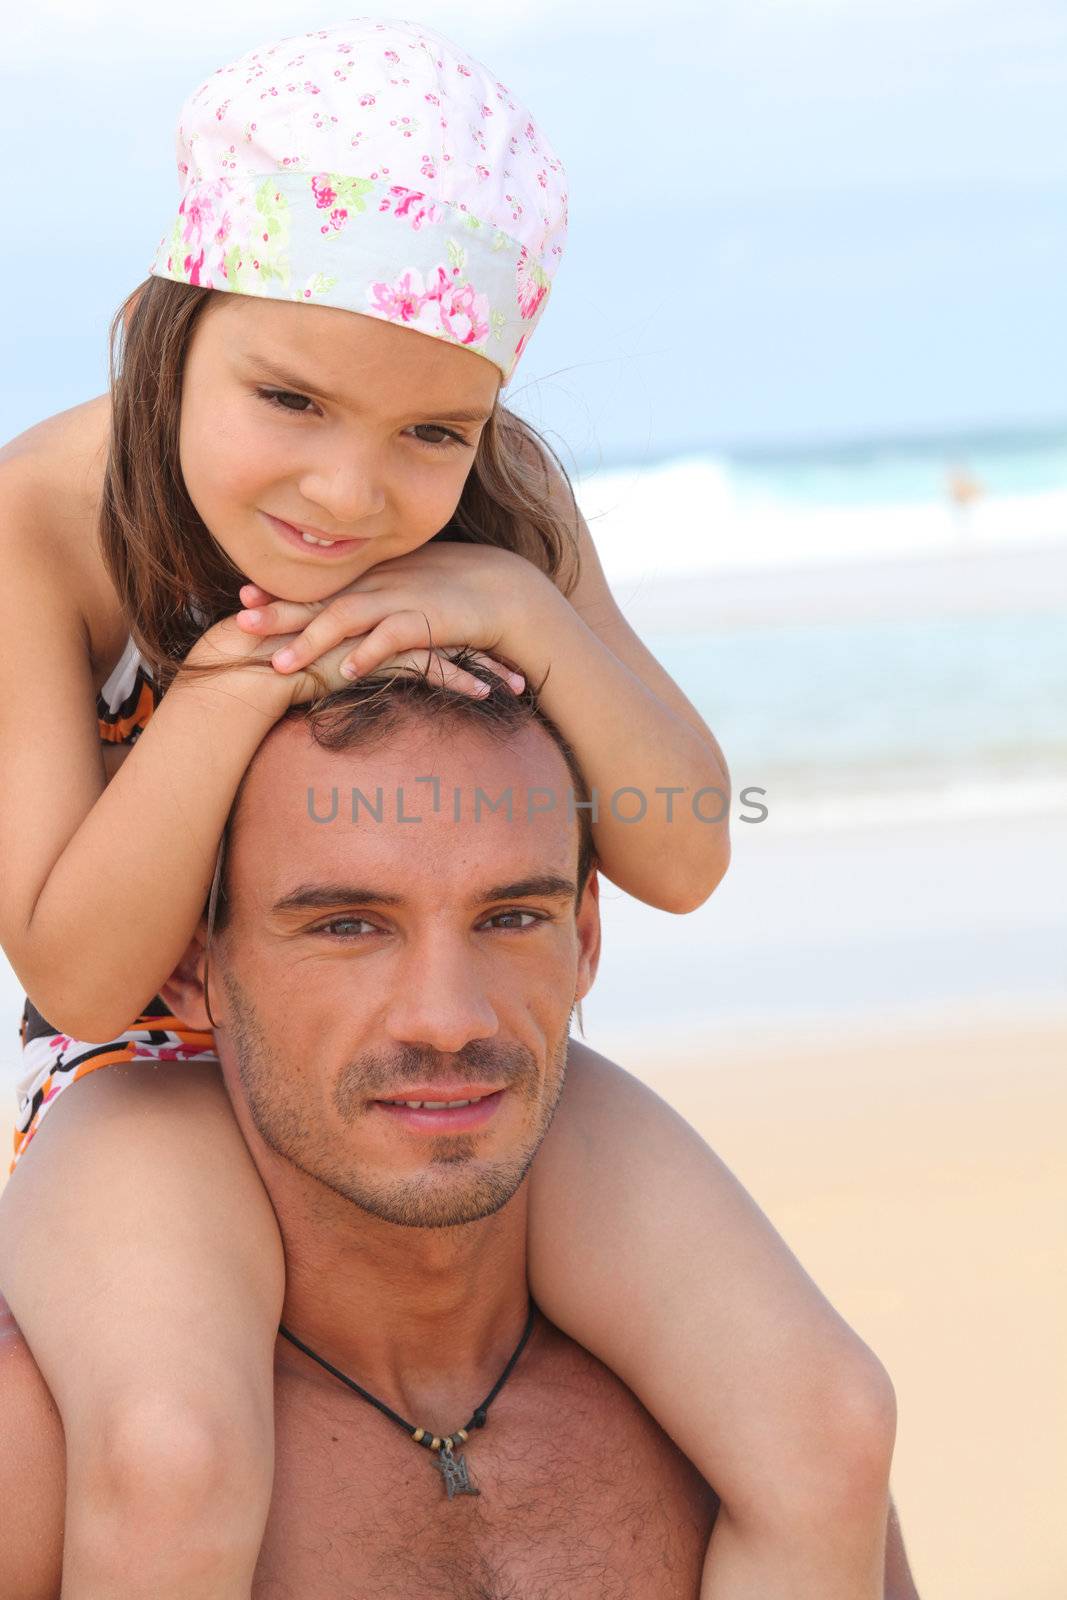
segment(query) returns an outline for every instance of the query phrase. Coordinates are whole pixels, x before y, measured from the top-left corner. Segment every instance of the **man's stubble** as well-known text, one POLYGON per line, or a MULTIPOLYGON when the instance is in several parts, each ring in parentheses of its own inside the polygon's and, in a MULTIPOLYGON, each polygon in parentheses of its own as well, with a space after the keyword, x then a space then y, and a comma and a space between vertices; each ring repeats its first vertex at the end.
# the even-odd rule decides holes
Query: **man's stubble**
MULTIPOLYGON (((562 1092, 568 1043, 566 1027, 550 1060, 547 1082, 543 1086, 532 1054, 522 1045, 475 1040, 447 1058, 452 1077, 459 1063, 475 1077, 502 1084, 537 1110, 524 1141, 510 1156, 490 1162, 477 1156, 477 1139, 467 1134, 434 1138, 428 1171, 385 1182, 375 1180, 331 1140, 329 1128, 315 1124, 299 1094, 299 1080, 289 1073, 235 977, 224 969, 221 975, 230 1005, 227 1028, 250 1117, 264 1143, 285 1161, 371 1216, 403 1227, 438 1228, 466 1225, 497 1213, 518 1191, 550 1126, 562 1092)), ((395 1095, 405 1082, 425 1084, 443 1075, 440 1056, 416 1046, 398 1046, 392 1054, 369 1053, 347 1064, 332 1087, 329 1106, 348 1127, 367 1114, 366 1103, 379 1090, 395 1095)))

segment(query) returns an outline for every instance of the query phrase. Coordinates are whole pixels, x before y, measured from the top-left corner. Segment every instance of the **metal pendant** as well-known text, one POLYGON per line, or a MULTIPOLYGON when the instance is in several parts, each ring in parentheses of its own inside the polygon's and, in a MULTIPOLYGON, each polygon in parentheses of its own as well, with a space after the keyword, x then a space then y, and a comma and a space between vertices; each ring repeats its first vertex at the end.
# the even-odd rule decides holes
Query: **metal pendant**
POLYGON ((449 1501, 459 1494, 480 1495, 480 1490, 471 1483, 465 1457, 455 1453, 450 1445, 444 1444, 438 1451, 434 1452, 434 1464, 441 1473, 445 1490, 449 1501))

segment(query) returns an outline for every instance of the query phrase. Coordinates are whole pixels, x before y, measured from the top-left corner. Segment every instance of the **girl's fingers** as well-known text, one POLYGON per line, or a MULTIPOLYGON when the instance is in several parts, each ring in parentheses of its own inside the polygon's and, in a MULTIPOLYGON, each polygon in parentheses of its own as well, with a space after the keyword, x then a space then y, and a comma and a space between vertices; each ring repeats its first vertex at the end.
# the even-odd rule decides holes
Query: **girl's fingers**
MULTIPOLYGON (((393 612, 381 618, 381 597, 367 594, 349 595, 333 602, 289 602, 275 599, 252 583, 240 589, 241 599, 251 603, 233 619, 242 631, 267 641, 281 633, 289 636, 270 658, 276 669, 287 675, 319 662, 346 642, 358 646, 341 659, 339 670, 345 679, 369 675, 379 668, 402 664, 429 675, 434 681, 479 697, 487 691, 480 678, 455 666, 449 653, 431 646, 430 623, 424 613, 412 610, 393 612), (359 628, 355 612, 380 613, 375 626, 359 628)), ((489 654, 478 651, 470 659, 503 680, 517 694, 525 688, 524 676, 489 654)), ((452 653, 469 650, 469 646, 453 646, 452 653)))
POLYGON ((400 672, 427 678, 432 684, 445 686, 481 698, 488 692, 488 686, 481 680, 457 666, 446 652, 434 650, 410 650, 396 653, 378 664, 372 671, 362 675, 368 679, 387 679, 395 673, 400 672))
MULTIPOLYGON (((322 612, 322 602, 295 602, 271 600, 267 603, 251 605, 236 614, 236 622, 242 630, 263 637, 281 633, 301 634, 322 612)), ((306 665, 333 645, 339 643, 347 635, 342 632, 313 654, 303 655, 299 665, 306 665)), ((293 640, 294 648, 298 641, 293 640)))
MULTIPOLYGON (((525 686, 526 681, 524 676, 506 664, 483 652, 475 652, 469 659, 486 668, 498 677, 503 679, 514 692, 521 693, 525 686)), ((443 652, 451 656, 452 652, 448 651, 443 652)))
MULTIPOLYGON (((272 631, 295 631, 300 635, 272 658, 274 666, 284 674, 305 667, 348 639, 362 638, 377 624, 381 624, 390 607, 377 595, 354 593, 315 606, 313 615, 308 617, 309 606, 304 608, 304 616, 296 623, 286 603, 278 602, 266 609, 271 613, 271 621, 257 624, 257 632, 269 625, 272 631)), ((425 619, 420 616, 420 631, 413 633, 410 623, 383 654, 390 655, 402 649, 430 643, 425 619)))
POLYGON ((272 593, 251 582, 247 582, 239 589, 239 597, 245 607, 254 607, 268 604, 276 598, 272 593))
MULTIPOLYGON (((424 662, 431 660, 437 664, 430 674, 434 680, 481 696, 487 687, 473 674, 455 666, 451 656, 468 647, 417 649, 426 620, 420 613, 393 613, 367 634, 357 648, 342 660, 339 671, 346 678, 364 677, 403 654, 408 659, 415 657, 424 662)), ((518 694, 526 686, 524 677, 485 652, 477 652, 473 659, 504 680, 518 694)))
POLYGON ((478 698, 483 698, 489 691, 489 686, 466 671, 457 667, 444 652, 430 650, 402 652, 387 659, 375 670, 385 676, 394 670, 411 672, 428 678, 430 682, 478 698))
POLYGON ((394 611, 369 627, 359 645, 343 661, 341 669, 344 676, 353 678, 366 675, 396 655, 414 650, 435 652, 443 647, 434 643, 428 620, 424 613, 412 611, 394 611))

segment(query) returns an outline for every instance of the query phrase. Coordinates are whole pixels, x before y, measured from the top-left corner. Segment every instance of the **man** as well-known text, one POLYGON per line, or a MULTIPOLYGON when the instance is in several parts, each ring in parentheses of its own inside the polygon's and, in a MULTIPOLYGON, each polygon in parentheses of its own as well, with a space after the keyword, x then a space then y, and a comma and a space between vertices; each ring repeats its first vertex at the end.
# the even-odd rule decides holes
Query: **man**
MULTIPOLYGON (((368 698, 365 685, 339 697, 311 739, 303 711, 289 716, 265 739, 236 800, 215 927, 207 952, 178 971, 164 997, 192 1022, 213 1014, 228 1091, 280 1222, 287 1264, 286 1328, 277 1348, 277 1461, 274 1500, 256 1578, 256 1598, 402 1600, 435 1595, 466 1600, 694 1599, 716 1507, 715 1496, 619 1380, 540 1317, 503 1385, 498 1387, 527 1325, 525 1178, 562 1092, 571 1012, 595 977, 600 930, 587 815, 566 805, 581 776, 546 724, 509 712, 509 690, 455 708, 437 748, 447 783, 426 770, 429 689, 408 682, 368 698)), ((62 1440, 54 1408, 25 1348, 11 1329, 0 1349, 0 1504, 5 1505, 0 1600, 58 1596, 62 1521, 62 1440)), ((914 1598, 895 1533, 890 1564, 892 1600, 914 1598)), ((595 1078, 599 1059, 572 1043, 569 1059, 595 1078)))

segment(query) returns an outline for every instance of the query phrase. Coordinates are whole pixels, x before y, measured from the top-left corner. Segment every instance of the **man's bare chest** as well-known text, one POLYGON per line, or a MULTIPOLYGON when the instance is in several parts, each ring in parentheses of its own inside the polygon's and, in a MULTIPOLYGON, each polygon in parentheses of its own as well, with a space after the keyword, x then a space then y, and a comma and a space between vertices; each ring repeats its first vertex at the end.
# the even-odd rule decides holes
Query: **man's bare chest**
POLYGON ((558 1413, 535 1386, 518 1384, 497 1401, 489 1427, 473 1438, 467 1452, 471 1478, 481 1493, 449 1499, 429 1456, 360 1401, 309 1384, 278 1386, 278 1456, 272 1513, 257 1574, 256 1600, 497 1600, 695 1600, 715 1501, 706 1485, 613 1378, 611 1404, 566 1406, 558 1413))

